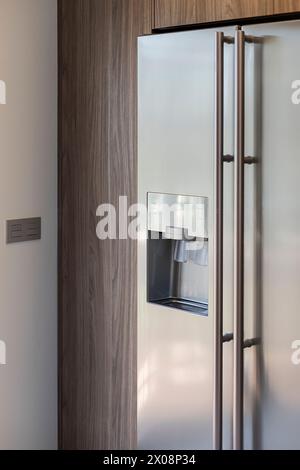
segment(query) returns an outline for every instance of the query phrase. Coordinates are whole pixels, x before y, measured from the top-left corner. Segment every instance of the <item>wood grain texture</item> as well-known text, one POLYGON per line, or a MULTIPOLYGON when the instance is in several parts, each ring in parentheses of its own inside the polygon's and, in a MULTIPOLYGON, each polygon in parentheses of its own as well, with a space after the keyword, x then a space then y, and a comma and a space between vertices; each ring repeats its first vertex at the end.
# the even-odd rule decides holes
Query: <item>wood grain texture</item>
POLYGON ((173 27, 177 26, 219 21, 269 15, 273 14, 273 0, 155 0, 155 28, 173 27))
POLYGON ((296 12, 300 12, 300 0, 274 0, 274 13, 277 14, 287 13, 296 12))
POLYGON ((272 15, 273 13, 273 0, 217 0, 220 5, 221 15, 223 20, 232 19, 247 18, 263 16, 272 15))
POLYGON ((59 287, 60 434, 60 449, 128 449, 136 446, 136 244, 130 241, 99 241, 96 235, 96 208, 101 203, 117 203, 119 195, 128 195, 129 203, 136 202, 137 188, 136 45, 137 36, 151 31, 151 0, 59 0, 59 227, 59 258, 60 262, 59 287))
POLYGON ((217 15, 216 2, 211 0, 154 0, 155 4, 155 28, 160 28, 192 24, 214 21, 217 15))

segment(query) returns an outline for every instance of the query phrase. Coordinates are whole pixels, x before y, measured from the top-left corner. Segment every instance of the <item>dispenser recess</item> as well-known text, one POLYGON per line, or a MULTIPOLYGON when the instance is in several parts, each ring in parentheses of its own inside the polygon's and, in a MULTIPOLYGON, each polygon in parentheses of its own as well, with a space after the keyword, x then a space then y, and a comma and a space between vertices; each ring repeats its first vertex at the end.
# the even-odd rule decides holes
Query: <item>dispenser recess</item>
POLYGON ((208 209, 208 197, 152 193, 148 193, 148 231, 147 254, 147 288, 148 302, 189 312, 194 314, 208 316, 208 259, 209 247, 207 219, 208 209))

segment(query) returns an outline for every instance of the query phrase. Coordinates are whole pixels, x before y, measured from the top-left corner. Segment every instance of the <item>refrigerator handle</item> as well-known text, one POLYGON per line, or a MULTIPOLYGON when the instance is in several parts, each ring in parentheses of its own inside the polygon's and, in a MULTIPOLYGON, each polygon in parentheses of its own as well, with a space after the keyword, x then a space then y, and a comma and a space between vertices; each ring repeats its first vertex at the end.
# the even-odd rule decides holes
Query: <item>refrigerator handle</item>
POLYGON ((215 128, 215 186, 216 190, 215 201, 215 271, 215 282, 214 309, 215 313, 214 324, 214 383, 213 406, 213 445, 215 450, 221 450, 223 442, 223 375, 223 166, 225 162, 234 157, 228 155, 224 156, 224 43, 232 44, 235 38, 225 36, 223 32, 216 32, 215 49, 216 72, 215 87, 215 115, 216 119, 215 128))
POLYGON ((235 144, 234 167, 234 333, 233 344, 234 356, 233 373, 234 377, 233 392, 233 446, 234 450, 239 450, 243 449, 243 432, 244 418, 243 414, 244 402, 244 356, 243 352, 244 340, 244 179, 245 135, 245 32, 237 27, 235 35, 235 144))

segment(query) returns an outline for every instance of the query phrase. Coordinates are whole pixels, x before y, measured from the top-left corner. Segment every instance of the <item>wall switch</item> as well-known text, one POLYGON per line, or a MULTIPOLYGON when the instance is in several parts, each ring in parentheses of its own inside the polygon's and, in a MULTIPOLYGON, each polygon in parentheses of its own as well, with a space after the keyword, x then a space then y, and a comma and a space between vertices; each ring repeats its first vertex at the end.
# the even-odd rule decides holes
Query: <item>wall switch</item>
POLYGON ((5 105, 6 103, 6 85, 4 81, 2 80, 0 80, 0 104, 5 105))
POLYGON ((9 244, 27 241, 37 240, 41 239, 41 218, 30 218, 26 219, 7 220, 7 244, 9 244))
POLYGON ((4 341, 0 341, 0 365, 6 365, 6 345, 4 341))

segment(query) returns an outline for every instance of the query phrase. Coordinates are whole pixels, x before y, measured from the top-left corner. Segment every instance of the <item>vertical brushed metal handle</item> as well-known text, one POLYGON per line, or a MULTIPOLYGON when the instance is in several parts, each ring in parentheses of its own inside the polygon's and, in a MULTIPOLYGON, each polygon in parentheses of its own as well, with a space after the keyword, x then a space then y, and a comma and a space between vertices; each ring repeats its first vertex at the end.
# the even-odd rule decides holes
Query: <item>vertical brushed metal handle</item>
POLYGON ((214 345, 214 395, 213 426, 214 450, 222 450, 223 404, 223 346, 222 342, 223 330, 223 165, 224 143, 224 125, 223 121, 224 117, 224 32, 216 32, 215 51, 216 56, 215 103, 216 108, 215 113, 216 120, 215 127, 215 149, 216 153, 215 172, 215 187, 216 189, 215 202, 215 292, 214 345))
POLYGON ((224 43, 234 43, 234 38, 225 36, 223 32, 216 32, 215 47, 216 72, 215 85, 215 115, 216 119, 215 126, 215 186, 216 190, 215 201, 215 282, 214 310, 215 312, 214 325, 214 381, 213 404, 213 445, 215 450, 222 450, 223 424, 223 179, 224 151, 224 43))
POLYGON ((245 129, 244 125, 245 119, 245 32, 238 28, 235 34, 235 144, 234 167, 234 279, 234 370, 233 399, 233 449, 238 450, 243 449, 243 431, 244 385, 244 356, 243 352, 244 332, 244 167, 245 145, 245 129))

